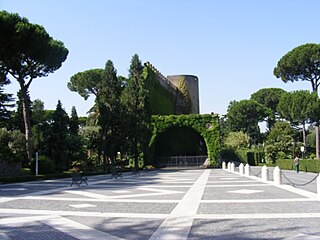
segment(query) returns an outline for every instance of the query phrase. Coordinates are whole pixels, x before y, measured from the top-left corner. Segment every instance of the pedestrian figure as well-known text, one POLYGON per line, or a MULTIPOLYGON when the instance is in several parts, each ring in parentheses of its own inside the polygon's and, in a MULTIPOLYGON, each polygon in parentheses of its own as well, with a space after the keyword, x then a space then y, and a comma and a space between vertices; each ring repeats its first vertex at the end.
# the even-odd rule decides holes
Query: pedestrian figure
POLYGON ((294 163, 296 168, 296 172, 299 173, 299 159, 297 155, 294 159, 294 163))

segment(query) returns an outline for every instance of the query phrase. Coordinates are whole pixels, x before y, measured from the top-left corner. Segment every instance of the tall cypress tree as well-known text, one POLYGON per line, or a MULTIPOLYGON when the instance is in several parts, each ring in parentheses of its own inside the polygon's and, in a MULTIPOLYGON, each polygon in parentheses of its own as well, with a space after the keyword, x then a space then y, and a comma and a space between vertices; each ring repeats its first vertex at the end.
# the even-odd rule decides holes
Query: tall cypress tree
POLYGON ((79 120, 77 112, 75 106, 73 106, 71 110, 71 115, 69 123, 69 133, 72 135, 78 135, 79 125, 79 120))
POLYGON ((67 142, 68 122, 69 118, 67 114, 63 108, 61 103, 59 99, 55 112, 53 114, 53 123, 52 123, 50 136, 51 142, 51 157, 54 162, 55 162, 57 169, 58 170, 60 171, 68 169, 70 164, 67 158, 67 142))
POLYGON ((114 164, 115 154, 116 156, 116 151, 120 141, 119 137, 121 134, 121 117, 122 109, 120 99, 122 90, 121 85, 121 78, 117 78, 117 73, 111 60, 106 61, 105 69, 103 79, 104 84, 103 93, 101 96, 101 103, 105 104, 106 112, 106 125, 105 127, 107 132, 106 137, 106 143, 108 146, 108 154, 111 158, 112 164, 114 164))
POLYGON ((147 143, 146 141, 151 118, 149 99, 149 92, 146 86, 145 80, 142 75, 143 67, 140 60, 139 61, 139 57, 136 53, 132 58, 130 67, 129 72, 129 77, 125 93, 124 101, 127 109, 128 118, 128 135, 130 143, 131 154, 133 155, 134 159, 134 166, 137 170, 139 155, 143 154, 144 158, 146 155, 147 143))
POLYGON ((69 133, 67 137, 68 159, 68 164, 72 163, 74 161, 78 161, 85 158, 83 148, 83 143, 79 134, 79 126, 80 124, 78 115, 75 107, 73 106, 71 110, 71 116, 69 120, 69 133))

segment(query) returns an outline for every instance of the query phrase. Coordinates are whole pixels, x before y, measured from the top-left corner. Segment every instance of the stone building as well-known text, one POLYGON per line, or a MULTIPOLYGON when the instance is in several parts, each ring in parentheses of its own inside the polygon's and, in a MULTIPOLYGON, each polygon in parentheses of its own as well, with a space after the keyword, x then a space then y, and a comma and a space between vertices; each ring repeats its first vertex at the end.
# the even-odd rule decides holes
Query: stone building
POLYGON ((157 69, 153 65, 146 61, 145 66, 153 72, 156 79, 163 89, 164 89, 173 96, 170 101, 173 101, 174 106, 174 110, 171 114, 200 114, 199 103, 199 81, 197 76, 191 75, 170 75, 166 77, 157 69))

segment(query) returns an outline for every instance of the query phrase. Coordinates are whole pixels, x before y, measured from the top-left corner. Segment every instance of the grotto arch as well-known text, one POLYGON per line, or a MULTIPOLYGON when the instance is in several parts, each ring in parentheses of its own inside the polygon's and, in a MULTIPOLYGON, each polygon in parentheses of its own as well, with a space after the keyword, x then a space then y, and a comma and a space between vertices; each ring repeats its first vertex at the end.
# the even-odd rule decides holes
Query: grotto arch
POLYGON ((217 166, 218 162, 218 158, 220 150, 220 141, 219 120, 219 116, 216 114, 191 114, 189 115, 156 115, 152 116, 152 136, 149 144, 150 150, 153 156, 155 152, 155 146, 157 138, 159 138, 159 135, 171 128, 178 127, 184 127, 191 128, 197 132, 203 139, 205 143, 207 150, 207 154, 210 161, 210 165, 217 166))

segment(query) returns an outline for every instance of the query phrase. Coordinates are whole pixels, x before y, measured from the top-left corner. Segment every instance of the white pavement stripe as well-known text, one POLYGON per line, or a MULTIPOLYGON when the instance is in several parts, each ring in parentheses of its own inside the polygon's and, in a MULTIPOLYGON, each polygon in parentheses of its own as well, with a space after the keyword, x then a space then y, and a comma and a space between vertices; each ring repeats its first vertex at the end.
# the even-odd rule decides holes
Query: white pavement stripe
POLYGON ((136 188, 142 190, 156 192, 154 193, 147 193, 133 194, 121 195, 113 196, 109 196, 108 199, 131 198, 141 197, 154 196, 165 195, 169 194, 173 194, 184 193, 180 191, 165 190, 146 188, 136 188))
POLYGON ((261 187, 270 186, 269 184, 258 183, 256 184, 231 184, 213 185, 212 184, 210 185, 205 186, 207 187, 223 188, 228 187, 257 187, 257 186, 261 187))
POLYGON ((68 193, 69 193, 73 194, 87 197, 95 199, 106 199, 107 197, 107 196, 100 194, 93 193, 85 191, 72 190, 68 190, 63 192, 68 193))
POLYGON ((256 181, 252 180, 242 180, 236 181, 238 180, 234 180, 230 181, 232 180, 228 180, 226 181, 208 181, 207 184, 218 183, 253 183, 256 181))
POLYGON ((187 239, 189 232, 191 227, 199 205, 209 176, 211 171, 207 169, 202 174, 188 191, 180 202, 158 228, 148 240, 158 240, 162 239, 164 240, 177 239, 182 240, 187 239))
MULTIPOLYGON (((105 239, 112 240, 124 240, 114 236, 97 230, 76 222, 59 216, 51 215, 45 215, 43 216, 22 217, 18 217, 6 218, 0 219, 0 225, 8 226, 12 225, 16 227, 26 223, 35 222, 41 222, 46 224, 58 230, 76 238, 81 239, 90 239, 101 240, 105 239)), ((0 233, 0 239, 5 240, 10 239, 9 237, 5 238, 6 235, 0 233)))
POLYGON ((77 208, 85 208, 98 207, 96 205, 88 204, 73 204, 69 205, 70 207, 77 208))
POLYGON ((87 226, 68 219, 61 217, 56 216, 58 217, 52 218, 51 218, 41 221, 43 222, 58 230, 76 238, 81 239, 87 239, 102 240, 106 239, 111 240, 125 240, 117 237, 107 233, 94 229, 87 226))
POLYGON ((320 202, 320 199, 316 193, 311 192, 301 189, 296 188, 292 186, 282 184, 282 185, 273 184, 275 183, 272 181, 265 182, 260 178, 253 176, 249 176, 247 177, 257 181, 266 183, 272 186, 286 190, 300 195, 306 197, 314 199, 318 199, 320 202))
MULTIPOLYGON (((29 196, 33 196, 44 195, 53 193, 57 192, 61 192, 63 191, 72 189, 73 188, 69 186, 69 183, 72 181, 69 179, 70 182, 64 187, 56 188, 47 190, 43 190, 30 193, 18 196, 20 197, 18 198, 22 197, 29 196)), ((90 185, 94 185, 102 183, 111 182, 112 182, 112 179, 102 179, 104 180, 99 180, 89 181, 90 185)), ((17 198, 2 198, 1 197, 0 202, 6 202, 16 200, 17 198)), ((130 178, 134 176, 132 176, 124 176, 124 178, 130 178)))
POLYGON ((282 202, 309 202, 314 201, 314 202, 318 201, 313 199, 307 198, 285 198, 283 199, 246 199, 224 200, 201 200, 201 203, 265 203, 282 202))
POLYGON ((259 214, 255 214, 251 213, 253 214, 197 214, 196 219, 279 219, 302 218, 320 218, 320 213, 278 213, 280 214, 275 213, 267 214, 268 213, 259 214))
POLYGON ((0 188, 0 191, 23 191, 27 190, 27 188, 0 188))
POLYGON ((284 240, 319 240, 320 238, 320 236, 311 235, 305 234, 298 234, 298 235, 291 237, 283 239, 284 240))
POLYGON ((16 209, 9 209, 1 208, 0 211, 1 214, 16 214, 41 215, 70 216, 74 216, 95 217, 104 217, 104 218, 108 217, 113 218, 111 217, 132 218, 143 218, 158 219, 165 218, 169 215, 167 214, 155 214, 133 213, 120 213, 98 212, 92 212, 70 211, 62 211, 42 210, 38 210, 16 209))
MULTIPOLYGON (((137 203, 177 203, 181 200, 175 200, 155 199, 102 199, 82 198, 71 198, 59 197, 39 196, 29 196, 31 197, 15 198, 15 200, 19 199, 34 200, 40 200, 59 201, 63 201, 82 202, 110 202, 137 203)), ((1 203, 1 199, 0 201, 1 203)))

